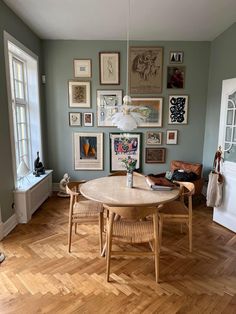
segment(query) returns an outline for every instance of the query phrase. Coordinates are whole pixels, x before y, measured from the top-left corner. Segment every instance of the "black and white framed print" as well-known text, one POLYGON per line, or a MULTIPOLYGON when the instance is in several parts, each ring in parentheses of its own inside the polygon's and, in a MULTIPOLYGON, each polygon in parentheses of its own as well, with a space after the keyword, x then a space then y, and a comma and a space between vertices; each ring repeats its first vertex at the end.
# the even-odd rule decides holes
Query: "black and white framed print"
POLYGON ((169 115, 168 124, 187 124, 188 112, 188 96, 186 95, 170 95, 169 98, 169 115))

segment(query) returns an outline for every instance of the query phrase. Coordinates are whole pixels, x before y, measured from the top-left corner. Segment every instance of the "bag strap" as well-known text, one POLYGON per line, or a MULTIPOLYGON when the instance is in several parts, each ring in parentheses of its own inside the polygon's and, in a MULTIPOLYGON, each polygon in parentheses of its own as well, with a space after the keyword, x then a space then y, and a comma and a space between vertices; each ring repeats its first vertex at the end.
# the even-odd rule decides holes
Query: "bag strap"
POLYGON ((220 168, 222 156, 222 154, 221 145, 217 151, 216 151, 214 159, 213 166, 214 171, 218 172, 219 174, 220 172, 220 168), (217 166, 217 170, 216 168, 217 166))

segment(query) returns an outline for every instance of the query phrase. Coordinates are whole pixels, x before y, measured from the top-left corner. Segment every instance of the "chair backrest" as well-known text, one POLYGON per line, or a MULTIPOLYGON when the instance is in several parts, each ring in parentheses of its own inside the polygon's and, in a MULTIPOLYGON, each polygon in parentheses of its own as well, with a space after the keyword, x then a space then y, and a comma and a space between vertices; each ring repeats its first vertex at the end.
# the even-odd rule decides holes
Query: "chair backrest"
POLYGON ((68 194, 72 196, 77 196, 79 193, 79 187, 81 183, 82 182, 77 181, 79 182, 71 182, 67 183, 66 187, 66 191, 67 193, 68 194))
MULTIPOLYGON (((119 171, 111 173, 110 172, 109 176, 126 176, 127 172, 128 171, 119 171)), ((144 175, 135 171, 133 173, 134 176, 138 176, 143 177, 144 175)))
POLYGON ((131 219, 141 219, 146 217, 150 215, 157 214, 157 207, 115 207, 113 207, 105 206, 103 207, 110 211, 108 212, 112 212, 124 218, 131 219))
POLYGON ((202 172, 202 164, 196 163, 191 163, 183 161, 176 160, 172 160, 170 165, 170 169, 172 173, 173 172, 176 170, 183 170, 187 172, 191 172, 195 173, 200 179, 202 172))

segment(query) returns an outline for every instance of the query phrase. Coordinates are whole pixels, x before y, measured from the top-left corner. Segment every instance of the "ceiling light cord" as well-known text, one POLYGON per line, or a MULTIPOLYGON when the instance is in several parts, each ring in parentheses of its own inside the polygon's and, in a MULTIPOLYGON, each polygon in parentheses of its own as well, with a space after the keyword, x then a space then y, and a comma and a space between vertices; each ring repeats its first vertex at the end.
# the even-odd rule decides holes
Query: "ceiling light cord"
POLYGON ((130 29, 130 12, 131 0, 128 0, 128 10, 126 16, 126 23, 127 39, 126 37, 127 41, 127 48, 126 46, 127 52, 127 63, 126 80, 126 95, 129 95, 129 91, 128 89, 129 83, 128 85, 129 71, 129 45, 130 29))

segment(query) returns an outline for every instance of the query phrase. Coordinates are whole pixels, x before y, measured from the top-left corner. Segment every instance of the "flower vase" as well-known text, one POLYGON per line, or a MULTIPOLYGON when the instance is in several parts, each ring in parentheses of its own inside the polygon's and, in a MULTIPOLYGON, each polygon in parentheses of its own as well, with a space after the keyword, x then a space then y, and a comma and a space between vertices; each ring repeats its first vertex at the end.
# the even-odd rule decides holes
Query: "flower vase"
POLYGON ((129 188, 133 188, 133 172, 127 172, 127 178, 126 176, 127 180, 126 181, 128 189, 129 188))

